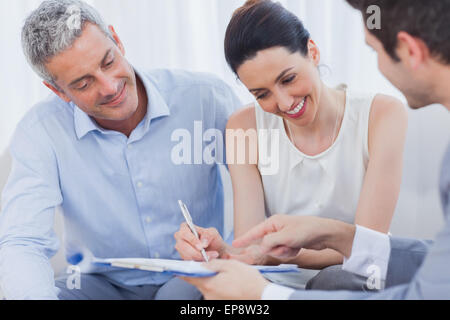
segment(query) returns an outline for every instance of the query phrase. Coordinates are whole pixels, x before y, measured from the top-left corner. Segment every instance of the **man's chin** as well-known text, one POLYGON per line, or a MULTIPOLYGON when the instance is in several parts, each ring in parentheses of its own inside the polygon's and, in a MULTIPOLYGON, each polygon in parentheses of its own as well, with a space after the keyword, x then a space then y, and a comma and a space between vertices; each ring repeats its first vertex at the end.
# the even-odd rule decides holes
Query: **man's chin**
POLYGON ((416 99, 407 98, 407 100, 408 104, 411 109, 416 110, 421 109, 430 105, 434 103, 426 101, 420 101, 416 99))
POLYGON ((433 90, 425 85, 421 85, 417 84, 417 86, 413 87, 409 86, 409 87, 398 88, 403 94, 406 99, 408 104, 411 109, 415 110, 423 108, 431 105, 437 103, 433 94, 433 90))
POLYGON ((99 120, 102 122, 116 123, 126 121, 130 119, 131 119, 135 112, 136 111, 130 111, 126 112, 122 112, 120 114, 119 112, 107 114, 97 115, 93 116, 97 121, 99 120))

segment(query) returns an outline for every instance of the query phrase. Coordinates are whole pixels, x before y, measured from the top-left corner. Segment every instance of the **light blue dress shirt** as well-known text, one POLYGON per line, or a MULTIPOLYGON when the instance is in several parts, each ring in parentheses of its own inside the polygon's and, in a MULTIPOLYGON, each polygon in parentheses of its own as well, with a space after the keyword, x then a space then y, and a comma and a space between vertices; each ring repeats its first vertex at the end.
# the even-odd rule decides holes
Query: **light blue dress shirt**
MULTIPOLYGON (((204 141, 197 131, 200 123, 204 131, 215 128, 224 136, 226 123, 231 113, 240 106, 239 100, 224 82, 210 75, 179 71, 157 70, 143 73, 136 70, 143 82, 149 98, 147 115, 128 138, 119 132, 105 130, 72 103, 66 103, 54 95, 35 106, 18 125, 10 147, 13 163, 11 175, 2 195, 3 208, 0 217, 0 283, 7 298, 56 299, 53 273, 49 260, 58 250, 59 244, 53 229, 55 207, 62 206, 65 224, 65 243, 68 256, 84 248, 89 249, 98 258, 130 257, 179 259, 175 247, 174 234, 184 220, 177 203, 178 198, 183 200, 190 210, 194 223, 204 227, 214 227, 223 232, 223 190, 217 163, 185 164, 178 165, 173 162, 173 149, 180 141, 174 141, 172 134, 180 129, 191 134, 191 146, 206 148, 219 141, 220 137, 204 141)), ((114 269, 109 271, 96 270, 125 285, 163 284, 171 277, 162 274, 134 270, 114 269)), ((194 149, 191 155, 194 163, 194 149)))

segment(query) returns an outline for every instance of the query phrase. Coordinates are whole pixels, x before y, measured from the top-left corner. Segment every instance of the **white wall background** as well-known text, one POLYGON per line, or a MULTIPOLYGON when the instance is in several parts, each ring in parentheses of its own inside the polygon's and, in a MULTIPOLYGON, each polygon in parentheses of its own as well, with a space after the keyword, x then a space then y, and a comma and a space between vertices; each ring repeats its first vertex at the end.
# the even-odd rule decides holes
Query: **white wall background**
MULTIPOLYGON (((178 68, 215 73, 235 88, 243 103, 247 103, 252 100, 245 88, 238 83, 227 67, 223 53, 223 40, 226 27, 232 13, 245 0, 88 0, 101 12, 107 23, 112 24, 124 43, 129 61, 134 65, 149 68, 178 68)), ((437 187, 437 179, 444 148, 450 140, 450 115, 442 106, 434 106, 425 110, 410 112, 410 122, 405 155, 404 177, 399 202, 391 230, 395 235, 433 238, 441 225, 442 219, 437 187)), ((281 3, 300 17, 321 49, 322 62, 332 70, 324 76, 324 81, 331 85, 346 82, 352 89, 390 94, 404 100, 401 94, 387 82, 378 71, 375 53, 365 46, 360 15, 342 0, 282 0, 281 3)), ((25 62, 20 45, 20 29, 28 13, 40 4, 41 0, 0 1, 0 154, 5 152, 16 124, 32 105, 49 93, 25 62)), ((8 169, 7 160, 4 156, 0 168, 0 190, 8 169)), ((226 181, 228 202, 227 211, 231 209, 231 191, 228 179, 226 181)), ((228 214, 227 225, 232 223, 228 214)))

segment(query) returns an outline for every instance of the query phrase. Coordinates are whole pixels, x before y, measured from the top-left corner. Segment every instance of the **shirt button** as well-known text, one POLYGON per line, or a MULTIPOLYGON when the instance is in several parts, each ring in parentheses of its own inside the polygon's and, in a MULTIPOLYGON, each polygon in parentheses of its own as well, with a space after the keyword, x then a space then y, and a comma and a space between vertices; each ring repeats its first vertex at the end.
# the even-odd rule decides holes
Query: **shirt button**
POLYGON ((133 147, 130 143, 127 147, 128 149, 132 149, 133 147))
POLYGON ((149 217, 146 217, 145 220, 146 223, 151 223, 152 221, 153 220, 149 217))
POLYGON ((138 188, 142 188, 143 187, 143 183, 142 182, 138 182, 137 185, 138 188))
POLYGON ((154 255, 154 256, 157 260, 160 256, 160 255, 157 251, 154 255))

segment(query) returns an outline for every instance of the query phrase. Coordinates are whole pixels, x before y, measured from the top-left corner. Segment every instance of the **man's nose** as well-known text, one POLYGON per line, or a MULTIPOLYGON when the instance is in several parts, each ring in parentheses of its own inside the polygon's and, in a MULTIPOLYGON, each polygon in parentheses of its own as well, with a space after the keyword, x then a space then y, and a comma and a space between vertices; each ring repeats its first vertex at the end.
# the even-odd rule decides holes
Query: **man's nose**
POLYGON ((105 100, 110 100, 114 98, 117 95, 118 91, 118 81, 110 77, 104 76, 103 76, 99 79, 100 87, 100 93, 104 98, 105 96, 105 100))

